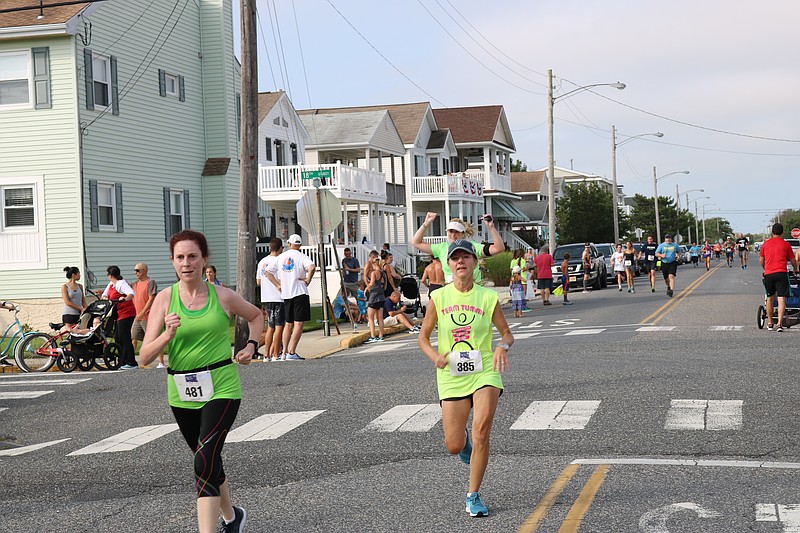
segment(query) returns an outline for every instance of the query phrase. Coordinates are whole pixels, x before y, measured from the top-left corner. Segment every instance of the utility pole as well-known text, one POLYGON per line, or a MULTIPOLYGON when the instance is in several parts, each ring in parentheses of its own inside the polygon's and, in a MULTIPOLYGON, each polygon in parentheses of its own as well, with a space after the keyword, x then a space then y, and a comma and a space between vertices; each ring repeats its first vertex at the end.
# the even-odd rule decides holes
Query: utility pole
POLYGON ((679 186, 676 182, 676 208, 678 212, 679 212, 681 208, 680 205, 680 201, 679 186))
POLYGON ((699 235, 699 224, 698 205, 696 200, 695 203, 695 235, 697 239, 697 243, 700 244, 699 235))
POLYGON ((548 112, 547 116, 548 124, 548 171, 547 175, 548 183, 548 216, 549 252, 553 253, 556 246, 556 214, 555 189, 554 166, 554 117, 553 80, 552 69, 548 69, 547 75, 548 79, 548 112))
MULTIPOLYGON (((241 26, 241 51, 242 55, 241 76, 241 108, 240 177, 237 246, 237 269, 236 290, 247 301, 257 305, 255 280, 256 258, 255 248, 256 240, 258 191, 257 187, 258 143, 258 86, 256 12, 256 0, 240 0, 241 26)), ((237 316, 235 339, 235 353, 246 345, 249 330, 246 320, 237 316)))
POLYGON ((654 165, 653 170, 654 199, 655 215, 657 238, 657 242, 661 243, 660 217, 659 216, 659 207, 657 187, 656 167, 654 165))
POLYGON ((615 245, 620 242, 618 214, 618 201, 619 195, 618 190, 616 166, 616 150, 617 146, 615 125, 612 125, 611 137, 612 143, 612 167, 613 207, 614 243, 615 245))

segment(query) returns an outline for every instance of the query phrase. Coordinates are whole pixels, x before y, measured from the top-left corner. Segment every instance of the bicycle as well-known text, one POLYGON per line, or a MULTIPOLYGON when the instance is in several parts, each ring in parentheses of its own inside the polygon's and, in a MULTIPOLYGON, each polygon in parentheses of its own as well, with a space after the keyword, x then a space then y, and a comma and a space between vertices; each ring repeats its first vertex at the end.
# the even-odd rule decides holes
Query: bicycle
POLYGON ((54 358, 42 356, 33 352, 25 351, 29 349, 23 346, 23 342, 28 346, 34 346, 36 338, 50 338, 46 334, 35 332, 26 333, 18 317, 21 308, 19 304, 15 304, 11 302, 3 302, 0 307, 14 312, 14 321, 8 326, 0 339, 0 342, 8 342, 0 353, 0 361, 7 361, 7 357, 13 353, 14 360, 19 368, 26 372, 43 372, 49 370, 55 362, 54 358), (8 334, 14 329, 13 336, 8 334))

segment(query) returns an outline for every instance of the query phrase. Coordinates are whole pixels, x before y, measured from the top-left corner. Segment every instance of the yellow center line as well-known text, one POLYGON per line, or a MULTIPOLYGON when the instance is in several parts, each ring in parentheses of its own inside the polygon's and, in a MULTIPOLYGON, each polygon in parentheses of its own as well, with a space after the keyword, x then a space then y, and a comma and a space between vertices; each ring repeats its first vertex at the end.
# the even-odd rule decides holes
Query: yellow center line
POLYGON ((541 524, 541 522, 547 514, 557 498, 578 470, 579 465, 575 464, 570 464, 564 469, 556 480, 552 484, 537 506, 518 530, 518 533, 535 533, 541 524))
POLYGON ((660 307, 650 315, 643 319, 639 324, 653 324, 657 322, 667 314, 671 307, 676 305, 679 301, 686 297, 690 293, 701 283, 717 270, 721 266, 718 265, 697 279, 688 286, 675 298, 671 299, 660 307))
POLYGON ((572 506, 560 528, 557 533, 577 533, 582 521, 604 480, 609 467, 606 465, 598 465, 572 506))

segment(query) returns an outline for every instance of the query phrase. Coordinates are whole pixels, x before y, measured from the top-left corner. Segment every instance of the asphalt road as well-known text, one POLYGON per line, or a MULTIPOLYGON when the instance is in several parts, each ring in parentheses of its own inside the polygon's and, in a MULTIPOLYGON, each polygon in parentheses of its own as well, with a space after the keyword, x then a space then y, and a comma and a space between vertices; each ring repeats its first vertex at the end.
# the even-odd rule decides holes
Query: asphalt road
MULTIPOLYGON (((800 531, 800 496, 796 490, 800 468, 800 424, 796 415, 800 326, 779 334, 756 328, 756 309, 764 300, 757 263, 747 270, 712 263, 712 271, 681 266, 675 298, 667 298, 660 277, 654 294, 640 276, 635 294, 609 289, 572 296, 573 306, 535 304, 523 319, 508 318, 516 337, 492 434, 492 454, 481 493, 492 515, 479 519, 468 518, 463 505, 469 470, 444 450, 432 365, 419 352, 413 335, 396 335, 383 344, 358 347, 318 361, 258 363, 240 369, 245 397, 223 457, 235 502, 249 510, 247 531, 412 531, 671 532, 800 531)), ((0 530, 13 532, 192 531, 196 526, 191 457, 165 402, 165 374, 153 369, 122 372, 1 376, 0 385, 0 530)))

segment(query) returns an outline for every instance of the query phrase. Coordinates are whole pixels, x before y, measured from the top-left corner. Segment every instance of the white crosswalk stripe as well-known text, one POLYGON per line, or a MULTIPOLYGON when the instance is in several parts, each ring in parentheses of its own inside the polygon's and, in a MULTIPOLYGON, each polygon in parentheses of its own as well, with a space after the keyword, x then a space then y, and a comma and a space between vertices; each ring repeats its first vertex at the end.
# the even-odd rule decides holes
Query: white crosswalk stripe
POLYGON ((28 399, 32 399, 40 397, 55 392, 51 390, 49 391, 24 391, 4 392, 0 392, 0 400, 9 400, 28 399))
POLYGON ((369 432, 392 432, 396 431, 407 432, 426 432, 433 428, 441 419, 441 407, 437 404, 413 404, 409 405, 399 405, 392 408, 368 424, 362 431, 369 432))
POLYGON ((565 336, 586 335, 592 335, 599 334, 605 331, 605 329, 581 329, 579 330, 573 330, 566 333, 565 332, 565 336))
POLYGON ((33 384, 44 386, 61 385, 72 385, 91 380, 93 378, 73 378, 65 379, 57 378, 55 379, 23 379, 9 380, 8 382, 0 383, 0 386, 25 386, 33 384))
POLYGON ((533 401, 522 415, 511 425, 510 430, 561 430, 584 429, 602 402, 593 400, 578 400, 576 401, 533 401))
POLYGON ((304 424, 319 415, 325 412, 325 410, 317 410, 313 411, 308 411, 277 413, 263 415, 232 430, 226 439, 226 442, 237 442, 250 441, 273 440, 304 424))
POLYGON ((743 400, 709 400, 687 399, 673 399, 667 415, 664 428, 668 430, 703 430, 716 431, 741 429, 743 420, 742 410, 743 400))
POLYGON ((540 335, 542 333, 540 332, 530 332, 526 333, 520 333, 514 334, 514 338, 515 340, 520 339, 525 339, 540 335))
POLYGON ((66 441, 71 439, 66 438, 65 439, 61 439, 38 444, 14 448, 4 450, 0 450, 0 457, 5 457, 22 455, 27 453, 58 444, 66 441))
POLYGON ((644 326, 634 330, 637 332, 651 332, 672 331, 676 329, 676 326, 644 326))
POLYGON ((739 331, 743 330, 744 326, 712 326, 708 328, 708 331, 739 331))
POLYGON ((4 407, 0 407, 0 412, 1 412, 8 409, 9 408, 4 407))
POLYGON ((156 425, 133 428, 68 454, 70 456, 86 455, 100 453, 107 453, 133 450, 145 444, 179 429, 177 424, 163 424, 161 425, 156 425))

